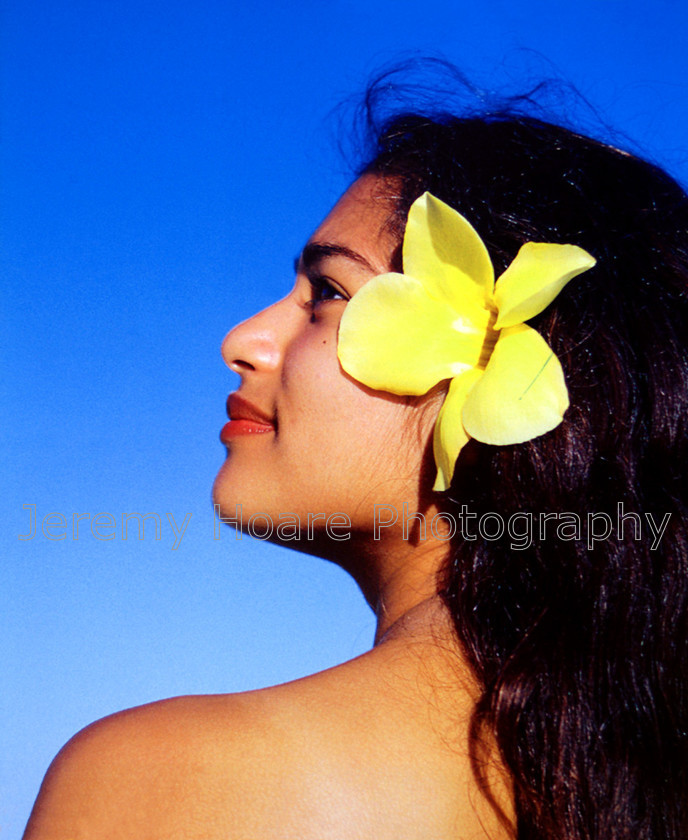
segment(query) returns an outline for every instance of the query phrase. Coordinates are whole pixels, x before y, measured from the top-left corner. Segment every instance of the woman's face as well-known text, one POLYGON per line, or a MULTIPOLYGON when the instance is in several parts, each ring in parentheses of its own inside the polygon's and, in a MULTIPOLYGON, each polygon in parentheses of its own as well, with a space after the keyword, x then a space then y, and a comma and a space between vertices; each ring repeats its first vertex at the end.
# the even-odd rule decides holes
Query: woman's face
POLYGON ((418 510, 421 468, 428 467, 427 447, 437 410, 424 411, 415 401, 366 388, 343 372, 337 357, 337 328, 348 299, 372 277, 390 270, 391 255, 396 243, 383 226, 392 208, 379 179, 369 175, 355 181, 315 232, 301 254, 294 288, 286 297, 232 329, 223 342, 222 353, 227 365, 241 376, 240 389, 227 400, 231 420, 220 433, 228 456, 215 481, 214 498, 224 518, 234 518, 239 504, 244 525, 256 513, 269 514, 276 528, 282 515, 297 514, 305 539, 309 513, 314 531, 323 530, 329 514, 347 513, 355 532, 372 530, 376 504, 393 505, 402 518, 404 502, 411 513, 418 510))

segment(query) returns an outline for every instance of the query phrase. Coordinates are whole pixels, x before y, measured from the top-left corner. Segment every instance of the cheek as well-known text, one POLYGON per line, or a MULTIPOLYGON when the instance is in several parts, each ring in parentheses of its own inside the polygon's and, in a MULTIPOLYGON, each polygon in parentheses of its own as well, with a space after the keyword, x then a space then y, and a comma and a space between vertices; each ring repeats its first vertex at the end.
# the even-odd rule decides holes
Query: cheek
POLYGON ((313 335, 307 335, 293 343, 285 360, 282 375, 282 384, 291 409, 315 422, 319 420, 326 424, 328 438, 335 429, 345 429, 350 435, 353 430, 359 436, 364 433, 368 440, 378 437, 386 430, 399 428, 407 408, 405 398, 376 391, 365 387, 342 371, 337 355, 336 332, 326 337, 314 330, 313 335))
MULTIPOLYGON (((428 472, 428 456, 432 462, 431 442, 434 422, 442 400, 414 400, 366 388, 343 372, 336 355, 336 337, 317 336, 315 330, 313 336, 305 336, 291 346, 282 371, 284 403, 284 422, 281 448, 296 475, 305 468, 311 488, 321 484, 353 505, 381 494, 386 501, 399 494, 412 498, 418 491, 421 476, 428 472)), ((428 480, 434 482, 434 473, 428 480)))
POLYGON ((393 486, 417 487, 433 425, 428 426, 424 421, 425 414, 403 397, 370 390, 342 375, 336 405, 332 406, 337 415, 330 429, 333 441, 337 441, 340 453, 340 464, 344 463, 371 487, 384 487, 387 494, 393 486))
POLYGON ((342 370, 337 357, 336 323, 329 327, 308 329, 301 337, 292 342, 285 356, 282 371, 281 385, 283 397, 293 412, 326 416, 329 424, 340 419, 350 420, 353 404, 356 400, 358 388, 355 382, 346 376, 342 370))

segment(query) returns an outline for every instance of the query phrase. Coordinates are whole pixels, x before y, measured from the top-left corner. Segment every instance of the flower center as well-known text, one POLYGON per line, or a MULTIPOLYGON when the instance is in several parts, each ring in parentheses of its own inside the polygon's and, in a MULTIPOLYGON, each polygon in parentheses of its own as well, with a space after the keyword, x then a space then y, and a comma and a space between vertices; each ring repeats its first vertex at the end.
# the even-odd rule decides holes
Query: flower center
POLYGON ((476 367, 481 370, 485 369, 491 357, 493 351, 502 330, 496 330, 493 328, 497 318, 497 311, 491 311, 489 320, 485 332, 485 337, 482 345, 479 359, 476 367))

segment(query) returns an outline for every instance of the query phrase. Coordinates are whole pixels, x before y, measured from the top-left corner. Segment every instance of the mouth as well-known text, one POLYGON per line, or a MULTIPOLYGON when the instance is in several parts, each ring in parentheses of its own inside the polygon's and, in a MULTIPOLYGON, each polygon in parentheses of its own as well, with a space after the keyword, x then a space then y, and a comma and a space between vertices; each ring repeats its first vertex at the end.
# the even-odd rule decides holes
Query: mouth
POLYGON ((220 435, 221 442, 226 443, 237 437, 265 434, 276 431, 276 423, 275 419, 266 414, 251 403, 236 393, 229 395, 227 402, 227 412, 230 419, 222 428, 220 435))

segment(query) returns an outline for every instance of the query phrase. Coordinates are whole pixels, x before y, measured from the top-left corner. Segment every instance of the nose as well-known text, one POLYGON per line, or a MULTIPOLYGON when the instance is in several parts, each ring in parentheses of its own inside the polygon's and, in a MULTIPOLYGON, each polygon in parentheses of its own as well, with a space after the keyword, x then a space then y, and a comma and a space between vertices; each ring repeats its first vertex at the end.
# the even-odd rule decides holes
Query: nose
POLYGON ((280 301, 237 325, 224 338, 221 349, 223 358, 228 367, 235 372, 243 375, 249 371, 270 372, 278 369, 281 359, 283 338, 278 330, 280 301))

